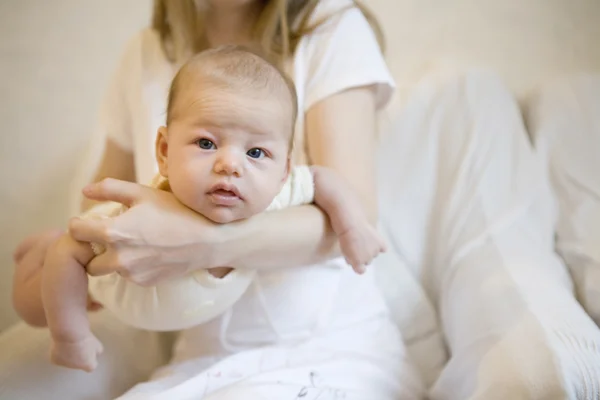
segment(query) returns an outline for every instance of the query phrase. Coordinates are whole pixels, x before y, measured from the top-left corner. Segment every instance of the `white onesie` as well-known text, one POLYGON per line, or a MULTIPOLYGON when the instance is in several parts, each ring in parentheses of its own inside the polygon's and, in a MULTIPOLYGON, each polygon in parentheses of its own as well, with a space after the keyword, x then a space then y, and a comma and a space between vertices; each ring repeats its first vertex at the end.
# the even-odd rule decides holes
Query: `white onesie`
MULTIPOLYGON (((255 274, 253 270, 239 270, 235 269, 222 279, 214 277, 205 270, 198 270, 185 277, 173 279, 151 287, 143 287, 129 281, 116 273, 99 277, 89 277, 90 294, 105 307, 125 323, 141 329, 160 331, 168 331, 181 330, 204 323, 223 313, 237 301, 248 288, 255 274)), ((307 165, 293 168, 288 179, 282 189, 269 206, 266 211, 276 210, 292 206, 312 203, 314 196, 314 185, 312 173, 307 165)), ((111 202, 100 205, 85 213, 85 218, 104 217, 118 214, 124 211, 124 205, 111 202)), ((151 184, 155 187, 160 187, 167 181, 158 175, 151 184)), ((100 254, 105 250, 97 244, 92 244, 95 253, 100 254)))

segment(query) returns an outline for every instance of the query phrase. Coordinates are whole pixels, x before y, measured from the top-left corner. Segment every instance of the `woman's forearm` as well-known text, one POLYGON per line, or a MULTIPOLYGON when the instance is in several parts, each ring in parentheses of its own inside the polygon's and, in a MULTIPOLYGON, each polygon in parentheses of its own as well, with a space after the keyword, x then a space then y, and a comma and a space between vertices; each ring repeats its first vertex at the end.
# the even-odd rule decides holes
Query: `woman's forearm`
POLYGON ((266 212, 249 219, 219 227, 223 240, 219 240, 216 256, 220 264, 236 268, 269 269, 273 268, 308 265, 336 257, 340 255, 337 237, 332 229, 327 215, 319 208, 313 205, 306 205, 270 212, 266 212))

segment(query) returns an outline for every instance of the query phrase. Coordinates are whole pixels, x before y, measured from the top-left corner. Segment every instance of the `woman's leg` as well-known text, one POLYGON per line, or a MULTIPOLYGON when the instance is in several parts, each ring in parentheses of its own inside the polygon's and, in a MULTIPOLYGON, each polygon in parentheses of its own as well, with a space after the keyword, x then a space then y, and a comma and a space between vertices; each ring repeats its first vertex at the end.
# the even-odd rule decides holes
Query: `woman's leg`
POLYGON ((17 324, 0 335, 0 398, 26 400, 48 399, 75 400, 104 400, 114 398, 135 384, 146 379, 154 369, 166 362, 169 348, 168 338, 157 333, 140 331, 126 326, 111 316, 108 312, 101 311, 90 316, 93 331, 103 343, 105 351, 99 359, 99 364, 96 370, 90 373, 58 367, 49 363, 50 337, 48 330, 31 328, 23 323, 17 324))
POLYGON ((574 298, 570 280, 565 268, 553 250, 554 210, 543 161, 530 146, 517 103, 497 77, 485 73, 473 72, 457 78, 424 82, 406 99, 403 117, 394 136, 386 138, 384 149, 396 152, 385 167, 394 183, 412 182, 412 194, 395 194, 398 204, 423 217, 419 221, 409 215, 395 213, 386 221, 388 225, 402 226, 411 220, 425 227, 422 237, 425 244, 405 247, 407 260, 416 260, 414 270, 438 308, 451 357, 431 392, 431 399, 531 400, 574 398, 593 399, 600 385, 600 332, 574 298))
POLYGON ((334 330, 317 336, 302 344, 285 346, 277 345, 238 352, 218 359, 200 358, 176 362, 158 370, 151 380, 138 385, 118 400, 156 399, 185 400, 243 400, 250 399, 273 400, 287 399, 316 400, 362 400, 366 399, 389 400, 423 400, 425 393, 421 380, 405 351, 397 331, 387 319, 375 319, 341 330, 334 330))
POLYGON ((556 242, 557 250, 568 266, 573 277, 578 299, 596 323, 600 325, 600 74, 575 76, 551 83, 541 88, 536 95, 529 99, 527 110, 528 125, 537 143, 548 148, 551 181, 558 201, 559 213, 556 242))

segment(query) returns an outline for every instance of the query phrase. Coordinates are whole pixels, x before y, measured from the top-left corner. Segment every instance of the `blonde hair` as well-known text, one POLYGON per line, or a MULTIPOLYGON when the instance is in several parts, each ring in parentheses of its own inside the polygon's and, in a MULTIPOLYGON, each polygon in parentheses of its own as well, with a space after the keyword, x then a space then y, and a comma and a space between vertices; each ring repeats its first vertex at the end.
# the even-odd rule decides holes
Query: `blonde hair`
MULTIPOLYGON (((312 32, 329 18, 325 18, 310 24, 310 19, 314 10, 318 4, 320 0, 262 0, 265 4, 254 27, 254 39, 259 43, 261 50, 265 57, 276 63, 280 64, 294 53, 299 42, 302 37, 312 32)), ((159 33, 165 53, 170 61, 182 63, 192 55, 208 48, 208 44, 204 36, 202 11, 198 5, 199 0, 154 0, 154 9, 152 19, 152 27, 159 33)), ((360 9, 372 28, 379 42, 382 52, 384 47, 382 30, 373 14, 362 4, 358 1, 352 0, 350 5, 338 11, 338 13, 353 7, 360 9)))

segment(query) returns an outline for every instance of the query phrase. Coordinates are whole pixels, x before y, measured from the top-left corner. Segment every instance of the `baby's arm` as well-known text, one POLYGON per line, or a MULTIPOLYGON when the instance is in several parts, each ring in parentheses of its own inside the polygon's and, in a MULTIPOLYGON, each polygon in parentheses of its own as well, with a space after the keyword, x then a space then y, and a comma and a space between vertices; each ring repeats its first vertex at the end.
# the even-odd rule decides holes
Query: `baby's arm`
POLYGON ((53 362, 62 366, 90 371, 96 367, 97 363, 96 356, 102 352, 102 346, 95 336, 91 332, 87 316, 88 302, 88 279, 85 265, 95 256, 89 243, 76 242, 70 235, 64 234, 48 251, 42 272, 41 293, 46 319, 53 341, 51 356, 53 362))
POLYGON ((357 273, 363 273, 366 267, 377 255, 385 250, 385 243, 369 220, 361 204, 357 194, 332 170, 324 167, 316 166, 311 166, 315 190, 314 201, 329 217, 332 227, 339 239, 341 251, 347 261, 357 273))

